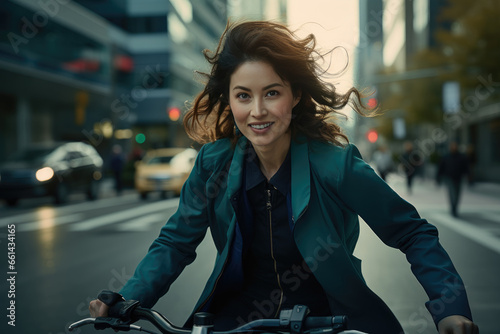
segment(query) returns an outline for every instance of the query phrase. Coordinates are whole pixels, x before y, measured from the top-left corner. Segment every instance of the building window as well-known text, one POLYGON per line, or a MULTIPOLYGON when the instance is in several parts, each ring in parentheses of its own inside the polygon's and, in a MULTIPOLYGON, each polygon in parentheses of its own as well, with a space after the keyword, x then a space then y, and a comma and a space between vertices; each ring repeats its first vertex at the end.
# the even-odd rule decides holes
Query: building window
POLYGON ((167 15, 162 15, 160 16, 138 17, 129 17, 127 21, 127 25, 126 30, 132 33, 163 33, 167 32, 167 15))

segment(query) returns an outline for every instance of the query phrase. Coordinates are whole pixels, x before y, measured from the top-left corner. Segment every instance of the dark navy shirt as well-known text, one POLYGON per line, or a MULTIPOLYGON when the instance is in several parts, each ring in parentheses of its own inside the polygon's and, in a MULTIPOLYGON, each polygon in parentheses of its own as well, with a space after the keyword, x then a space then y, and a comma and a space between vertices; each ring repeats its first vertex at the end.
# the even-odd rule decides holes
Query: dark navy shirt
POLYGON ((260 170, 258 158, 251 147, 245 160, 245 178, 244 182, 247 199, 252 211, 247 218, 251 224, 250 232, 244 233, 244 239, 247 244, 243 256, 244 284, 240 293, 231 297, 218 312, 219 320, 224 317, 224 326, 219 324, 218 329, 230 328, 260 318, 272 318, 278 316, 280 310, 292 307, 297 304, 307 305, 311 310, 312 315, 330 315, 327 298, 322 288, 313 275, 298 250, 293 238, 293 225, 289 216, 289 205, 291 178, 291 161, 289 152, 280 168, 272 178, 268 181, 260 170))

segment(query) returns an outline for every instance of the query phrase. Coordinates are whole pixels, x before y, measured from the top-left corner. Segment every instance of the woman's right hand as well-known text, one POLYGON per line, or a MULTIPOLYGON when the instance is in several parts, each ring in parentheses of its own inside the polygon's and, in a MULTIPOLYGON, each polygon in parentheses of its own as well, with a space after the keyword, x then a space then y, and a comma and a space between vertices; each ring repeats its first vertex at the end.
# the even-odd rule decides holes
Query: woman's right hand
POLYGON ((89 310, 92 317, 107 317, 108 315, 109 306, 104 303, 101 300, 97 299, 96 300, 92 300, 89 305, 89 310))

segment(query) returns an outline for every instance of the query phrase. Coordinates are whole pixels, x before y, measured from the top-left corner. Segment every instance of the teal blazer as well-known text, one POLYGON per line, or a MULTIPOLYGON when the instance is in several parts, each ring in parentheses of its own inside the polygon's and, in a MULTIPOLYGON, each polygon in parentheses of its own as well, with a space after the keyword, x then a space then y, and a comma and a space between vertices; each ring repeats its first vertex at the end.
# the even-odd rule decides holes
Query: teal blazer
MULTIPOLYGON (((446 316, 457 314, 472 318, 464 286, 448 255, 439 243, 437 229, 419 216, 415 208, 389 187, 362 158, 356 147, 350 144, 344 147, 299 138, 291 142, 291 207, 294 239, 300 252, 327 295, 332 312, 337 315, 347 315, 352 328, 372 333, 403 333, 399 323, 387 306, 366 284, 361 271, 361 261, 353 255, 359 232, 358 214, 384 243, 405 253, 414 274, 425 290, 429 298, 426 306, 436 323, 446 316)), ((233 250, 233 240, 239 231, 235 211, 230 202, 239 192, 242 183, 246 138, 242 137, 234 148, 227 138, 202 146, 193 169, 182 190, 178 209, 165 225, 131 278, 120 292, 127 299, 139 300, 144 307, 151 307, 166 293, 173 282, 187 265, 194 261, 196 248, 209 228, 217 251, 214 269, 194 310, 201 310, 212 297, 228 263, 229 256, 233 250)))

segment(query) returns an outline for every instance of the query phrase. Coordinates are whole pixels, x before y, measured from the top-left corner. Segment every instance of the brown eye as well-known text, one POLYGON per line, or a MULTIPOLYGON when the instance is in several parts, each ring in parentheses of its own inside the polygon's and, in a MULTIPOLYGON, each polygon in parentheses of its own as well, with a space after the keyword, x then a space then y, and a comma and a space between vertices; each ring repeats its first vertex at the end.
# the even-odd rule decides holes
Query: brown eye
POLYGON ((248 99, 249 97, 250 96, 246 93, 240 93, 235 96, 239 99, 245 100, 243 99, 248 99))

